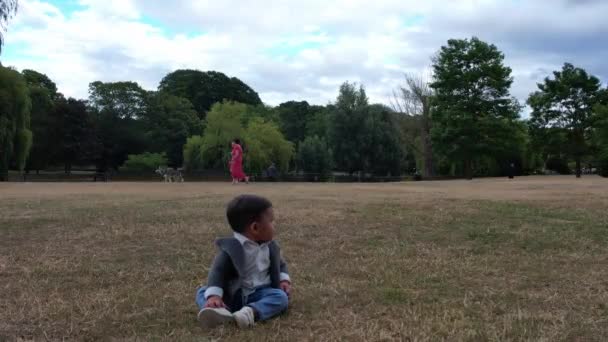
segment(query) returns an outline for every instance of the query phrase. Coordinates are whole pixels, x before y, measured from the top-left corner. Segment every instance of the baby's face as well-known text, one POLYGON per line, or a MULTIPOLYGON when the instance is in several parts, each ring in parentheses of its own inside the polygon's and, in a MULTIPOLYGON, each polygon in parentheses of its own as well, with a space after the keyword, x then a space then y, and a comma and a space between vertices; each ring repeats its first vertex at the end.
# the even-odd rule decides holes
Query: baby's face
POLYGON ((274 224, 274 213, 273 208, 268 208, 252 226, 251 228, 253 237, 255 238, 255 241, 265 241, 265 242, 273 240, 275 231, 274 224))

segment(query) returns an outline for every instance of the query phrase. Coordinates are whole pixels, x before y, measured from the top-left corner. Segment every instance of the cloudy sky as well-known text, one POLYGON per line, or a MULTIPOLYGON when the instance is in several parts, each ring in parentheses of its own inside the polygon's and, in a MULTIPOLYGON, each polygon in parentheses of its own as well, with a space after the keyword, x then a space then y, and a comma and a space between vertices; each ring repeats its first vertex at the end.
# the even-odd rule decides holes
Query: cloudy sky
POLYGON ((20 12, 10 24, 1 60, 4 65, 35 69, 50 76, 65 95, 86 98, 88 83, 97 80, 108 81, 135 80, 148 89, 155 89, 163 75, 178 68, 217 70, 242 79, 257 91, 264 102, 273 105, 288 100, 305 100, 319 105, 335 99, 339 85, 346 80, 364 83, 372 101, 387 103, 392 89, 401 83, 405 72, 428 72, 431 57, 450 38, 466 38, 474 35, 497 45, 506 54, 506 63, 512 67, 515 80, 512 93, 523 101, 536 83, 567 61, 586 69, 604 81, 608 80, 608 0, 336 0, 264 0, 20 0, 20 12))

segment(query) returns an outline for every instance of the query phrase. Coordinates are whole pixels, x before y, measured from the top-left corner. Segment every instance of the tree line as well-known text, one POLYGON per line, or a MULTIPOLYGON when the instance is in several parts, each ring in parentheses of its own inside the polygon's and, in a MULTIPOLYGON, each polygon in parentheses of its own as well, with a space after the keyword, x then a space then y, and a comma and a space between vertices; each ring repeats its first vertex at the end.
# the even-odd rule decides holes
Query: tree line
POLYGON ((190 171, 227 168, 230 140, 239 138, 244 142, 246 170, 258 174, 273 164, 282 172, 305 172, 323 177, 335 172, 388 176, 417 173, 424 177, 445 176, 464 177, 505 175, 513 167, 519 174, 529 174, 544 170, 581 175, 584 169, 596 169, 608 174, 608 91, 596 77, 569 63, 546 77, 530 95, 526 103, 531 110, 529 118, 522 119, 523 105, 511 95, 512 71, 504 62, 504 55, 496 46, 474 38, 449 40, 432 59, 432 76, 406 75, 403 85, 393 90, 393 99, 387 104, 370 103, 363 85, 346 82, 338 88, 336 99, 326 105, 312 105, 305 101, 289 101, 274 107, 263 104, 258 94, 241 80, 216 71, 178 70, 165 75, 156 91, 147 91, 135 82, 92 82, 87 99, 64 98, 50 78, 34 70, 17 71, 0 65, 0 179, 6 180, 9 167, 27 173, 60 166, 68 173, 75 167, 94 167, 98 170, 145 171, 163 165, 185 168, 190 171))

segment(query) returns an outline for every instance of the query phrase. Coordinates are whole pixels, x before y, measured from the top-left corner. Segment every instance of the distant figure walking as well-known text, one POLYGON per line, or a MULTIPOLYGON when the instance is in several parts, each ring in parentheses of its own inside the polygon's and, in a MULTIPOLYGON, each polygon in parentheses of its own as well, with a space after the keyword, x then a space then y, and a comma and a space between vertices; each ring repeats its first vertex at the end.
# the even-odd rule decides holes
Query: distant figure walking
POLYGON ((508 171, 508 177, 509 179, 513 179, 515 174, 515 167, 514 163, 510 163, 508 171))
POLYGON ((268 177, 270 181, 276 181, 278 177, 278 171, 274 162, 273 162, 267 170, 267 177, 268 177))
POLYGON ((233 184, 237 184, 240 181, 244 181, 248 183, 249 177, 244 173, 243 168, 243 150, 241 146, 241 143, 239 139, 234 139, 232 142, 232 146, 230 166, 230 171, 232 179, 233 184))

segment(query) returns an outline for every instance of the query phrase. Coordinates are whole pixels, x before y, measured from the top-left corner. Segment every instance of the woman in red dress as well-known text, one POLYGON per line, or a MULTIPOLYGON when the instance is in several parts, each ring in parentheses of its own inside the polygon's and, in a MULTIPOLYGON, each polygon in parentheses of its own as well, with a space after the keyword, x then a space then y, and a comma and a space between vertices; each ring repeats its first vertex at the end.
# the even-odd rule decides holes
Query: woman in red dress
POLYGON ((230 166, 230 171, 233 183, 236 184, 240 181, 244 181, 248 182, 249 178, 244 172, 242 164, 243 158, 243 151, 239 139, 234 139, 232 142, 232 146, 230 166))

